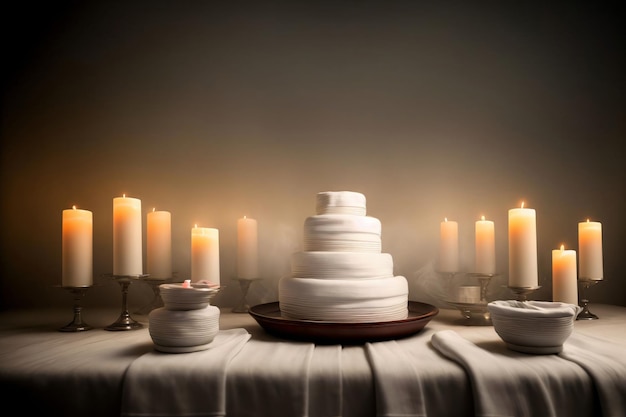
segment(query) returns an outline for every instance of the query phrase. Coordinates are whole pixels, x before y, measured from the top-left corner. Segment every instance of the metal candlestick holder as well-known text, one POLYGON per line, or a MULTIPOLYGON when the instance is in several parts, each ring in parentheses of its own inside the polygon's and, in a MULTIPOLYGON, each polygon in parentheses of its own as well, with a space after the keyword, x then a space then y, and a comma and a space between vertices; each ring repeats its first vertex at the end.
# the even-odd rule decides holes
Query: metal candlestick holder
POLYGON ((596 280, 592 279, 584 278, 579 278, 578 282, 581 288, 581 303, 582 311, 577 315, 577 320, 595 320, 599 317, 590 311, 588 306, 589 302, 588 298, 586 296, 587 291, 590 287, 595 285, 602 281, 601 279, 596 280))
POLYGON ((247 300, 247 294, 249 290, 250 285, 255 281, 261 280, 263 278, 252 278, 232 277, 233 280, 239 281, 240 288, 241 292, 241 296, 240 301, 238 305, 232 309, 232 312, 237 313, 247 313, 250 307, 247 300))
POLYGON ((528 295, 536 291, 541 288, 541 286, 519 287, 511 286, 509 285, 508 287, 515 295, 517 301, 519 301, 523 302, 528 301, 528 295))
POLYGON ((151 301, 136 311, 135 314, 142 315, 147 315, 153 310, 164 306, 163 300, 162 300, 160 292, 160 285, 162 284, 174 282, 174 277, 166 278, 150 278, 147 276, 138 279, 150 286, 153 292, 153 297, 151 301))
POLYGON ((110 278, 117 282, 120 286, 122 294, 122 310, 117 320, 105 328, 105 330, 113 331, 134 330, 143 328, 143 325, 132 318, 128 310, 127 296, 129 287, 132 281, 135 280, 147 277, 147 274, 140 274, 136 275, 106 275, 110 278))
POLYGON ((78 287, 70 286, 62 286, 62 288, 68 291, 72 294, 74 303, 73 308, 74 315, 72 321, 66 325, 58 329, 59 331, 66 332, 77 332, 91 330, 91 326, 82 321, 82 300, 87 291, 92 287, 90 286, 82 286, 78 287))
POLYGON ((463 318, 462 322, 466 325, 485 326, 493 325, 492 324, 490 313, 487 306, 488 302, 487 295, 488 287, 493 277, 497 276, 497 274, 473 273, 469 273, 468 276, 478 280, 480 287, 480 299, 476 302, 464 302, 457 300, 449 301, 448 303, 459 309, 463 318))
POLYGON ((497 276, 498 274, 475 273, 468 274, 478 279, 479 281, 481 292, 480 299, 481 303, 488 304, 487 295, 487 290, 490 283, 493 277, 497 276))

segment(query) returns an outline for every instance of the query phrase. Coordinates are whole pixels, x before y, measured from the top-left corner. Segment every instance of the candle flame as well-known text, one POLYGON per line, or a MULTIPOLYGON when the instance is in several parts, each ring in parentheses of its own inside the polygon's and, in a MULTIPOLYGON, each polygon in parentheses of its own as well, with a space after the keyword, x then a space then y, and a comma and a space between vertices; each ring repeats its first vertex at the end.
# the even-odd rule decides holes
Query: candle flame
POLYGON ((447 217, 445 217, 444 220, 446 223, 448 221, 447 217))
POLYGON ((485 217, 483 214, 481 217, 482 222, 483 221, 485 221, 485 217))
POLYGON ((245 214, 243 217, 243 219, 246 219, 247 218, 245 214))
POLYGON ((196 228, 197 230, 198 226, 197 223, 196 225, 195 223, 194 228, 196 228))
POLYGON ((78 209, 77 208, 76 205, 73 205, 72 208, 74 210, 78 209))
POLYGON ((155 212, 155 207, 153 207, 152 212, 155 212))
POLYGON ((586 221, 587 221, 588 224, 590 221, 590 220, 588 217, 586 221))
POLYGON ((563 251, 565 250, 563 249, 565 249, 563 244, 560 245, 560 250, 563 251))
POLYGON ((123 197, 124 198, 126 198, 126 194, 124 192, 123 197))
POLYGON ((524 207, 525 202, 523 201, 522 200, 521 207, 521 208, 525 208, 524 207))

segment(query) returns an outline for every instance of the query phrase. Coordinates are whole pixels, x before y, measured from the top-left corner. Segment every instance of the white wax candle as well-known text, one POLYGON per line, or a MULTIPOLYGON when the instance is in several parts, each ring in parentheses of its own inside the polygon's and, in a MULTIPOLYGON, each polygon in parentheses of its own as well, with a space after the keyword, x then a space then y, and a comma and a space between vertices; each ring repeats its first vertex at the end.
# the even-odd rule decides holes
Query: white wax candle
POLYGON ((537 241, 536 226, 536 213, 534 209, 524 208, 523 202, 521 208, 510 209, 508 213, 508 232, 509 254, 509 287, 538 287, 537 241))
POLYGON ((258 233, 257 220, 245 217, 238 219, 237 228, 237 276, 240 278, 258 278, 258 233))
POLYGON ((457 301, 461 303, 475 304, 480 303, 481 299, 481 290, 480 286, 473 286, 461 286, 457 288, 457 301))
POLYGON ((124 276, 139 275, 143 274, 142 221, 141 204, 141 200, 124 196, 113 199, 113 275, 124 276))
POLYGON ((553 287, 552 291, 553 297, 553 301, 558 302, 563 302, 571 304, 578 305, 578 301, 576 257, 576 251, 572 250, 565 250, 563 244, 559 249, 552 250, 552 281, 553 287))
POLYGON ((588 220, 585 222, 579 222, 578 227, 579 253, 579 277, 588 279, 599 280, 603 279, 602 227, 601 222, 592 222, 588 220))
POLYGON ((167 211, 157 211, 155 209, 147 214, 147 240, 146 238, 147 252, 146 258, 147 264, 147 272, 150 279, 164 279, 172 277, 171 217, 171 213, 167 211))
POLYGON ((62 215, 62 285, 69 287, 78 287, 91 286, 93 283, 93 215, 91 211, 78 209, 74 205, 72 209, 63 210, 62 215))
POLYGON ((475 222, 475 272, 483 274, 495 274, 496 269, 495 246, 495 227, 493 221, 486 220, 483 215, 480 220, 475 222))
POLYGON ((455 221, 449 221, 446 217, 440 225, 440 241, 439 262, 439 266, 438 270, 441 272, 454 273, 459 271, 459 251, 458 228, 458 223, 455 221))
POLYGON ((199 227, 196 225, 192 228, 191 239, 191 281, 196 282, 202 280, 207 280, 218 285, 220 284, 219 245, 219 229, 199 227))

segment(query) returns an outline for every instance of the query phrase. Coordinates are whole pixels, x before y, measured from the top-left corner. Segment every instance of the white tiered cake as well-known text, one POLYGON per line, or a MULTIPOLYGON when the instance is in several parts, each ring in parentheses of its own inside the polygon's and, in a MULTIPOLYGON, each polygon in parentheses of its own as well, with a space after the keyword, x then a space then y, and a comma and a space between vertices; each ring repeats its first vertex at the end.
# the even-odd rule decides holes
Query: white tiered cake
POLYGON ((282 278, 279 283, 279 302, 281 315, 290 319, 345 323, 384 322, 406 319, 408 315, 408 283, 404 276, 394 276, 392 255, 381 252, 381 224, 378 219, 366 215, 366 200, 364 194, 348 191, 334 192, 321 192, 317 194, 316 215, 306 218, 304 225, 304 251, 292 254, 291 276, 282 278))

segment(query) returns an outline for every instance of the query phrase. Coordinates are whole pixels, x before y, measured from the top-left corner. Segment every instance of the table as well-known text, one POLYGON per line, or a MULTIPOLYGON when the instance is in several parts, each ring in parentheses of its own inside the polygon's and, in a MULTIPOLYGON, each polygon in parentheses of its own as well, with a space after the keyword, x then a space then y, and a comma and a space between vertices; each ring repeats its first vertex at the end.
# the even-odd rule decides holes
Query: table
MULTIPOLYGON (((113 310, 90 310, 85 308, 82 318, 95 329, 77 333, 64 333, 57 330, 72 319, 70 310, 13 311, 0 313, 0 392, 6 405, 10 400, 21 414, 77 416, 107 416, 172 415, 177 410, 193 408, 191 403, 200 401, 216 415, 251 416, 305 415, 312 416, 361 416, 394 415, 410 406, 412 415, 435 415, 476 416, 477 389, 464 367, 440 354, 431 344, 432 335, 443 330, 453 330, 466 340, 494 354, 507 354, 507 350, 491 326, 465 326, 458 310, 440 309, 439 314, 419 333, 406 339, 355 346, 319 345, 276 338, 266 333, 250 315, 233 313, 228 309, 221 309, 220 333, 233 336, 245 333, 248 337, 232 349, 225 344, 222 351, 169 354, 155 352, 149 333, 147 316, 134 316, 145 328, 137 330, 112 332, 103 329, 120 313, 113 310), (221 356, 230 355, 228 361, 220 361, 221 356)), ((601 339, 626 349, 626 307, 597 304, 592 309, 601 319, 575 322, 575 333, 601 339)), ((602 406, 591 377, 579 366, 570 363, 566 368, 549 370, 564 373, 560 389, 572 389, 589 395, 573 395, 570 401, 577 415, 598 416, 602 406)), ((626 384, 626 358, 616 369, 617 377, 626 384)), ((517 354, 519 361, 532 367, 535 355, 517 354)))

